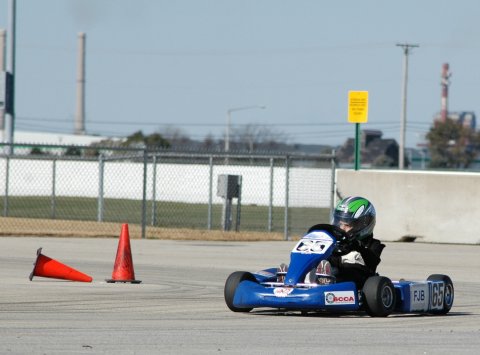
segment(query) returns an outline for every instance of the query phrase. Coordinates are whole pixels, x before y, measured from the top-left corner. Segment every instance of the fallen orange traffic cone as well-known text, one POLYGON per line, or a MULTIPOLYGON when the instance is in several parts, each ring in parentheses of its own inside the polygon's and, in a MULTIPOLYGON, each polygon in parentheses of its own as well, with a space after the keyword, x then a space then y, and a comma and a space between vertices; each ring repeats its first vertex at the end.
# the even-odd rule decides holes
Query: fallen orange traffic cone
POLYGON ((140 283, 140 280, 135 280, 134 270, 132 257, 131 252, 128 224, 123 224, 119 240, 114 268, 112 274, 112 279, 107 279, 106 282, 112 283, 116 282, 131 283, 140 283))
POLYGON ((42 247, 37 250, 37 258, 34 264, 34 268, 32 272, 29 277, 30 281, 32 281, 33 277, 36 276, 61 279, 74 281, 87 282, 91 282, 93 278, 57 261, 46 256, 41 254, 42 247))

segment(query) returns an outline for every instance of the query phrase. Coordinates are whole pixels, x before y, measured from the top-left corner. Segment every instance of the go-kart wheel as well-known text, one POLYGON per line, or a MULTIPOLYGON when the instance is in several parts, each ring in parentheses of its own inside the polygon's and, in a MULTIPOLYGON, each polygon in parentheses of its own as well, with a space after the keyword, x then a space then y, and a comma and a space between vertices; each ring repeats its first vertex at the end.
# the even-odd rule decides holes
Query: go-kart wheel
POLYGON ((243 271, 236 271, 231 274, 227 279, 225 285, 224 291, 224 295, 225 301, 229 309, 235 312, 248 312, 252 310, 252 308, 243 308, 235 307, 233 303, 234 298, 236 290, 238 286, 242 281, 247 280, 257 282, 255 278, 251 273, 243 271))
POLYGON ((453 304, 454 296, 454 288, 453 283, 449 276, 440 274, 431 274, 427 279, 427 281, 440 281, 444 282, 444 286, 443 293, 441 290, 436 294, 433 295, 433 301, 431 301, 435 303, 443 300, 443 308, 439 310, 432 310, 429 312, 436 314, 445 314, 449 312, 453 304), (439 296, 444 299, 439 301, 438 297, 439 296))
POLYGON ((364 301, 365 309, 368 314, 373 317, 385 317, 389 315, 393 312, 395 305, 395 289, 390 279, 380 276, 374 276, 367 279, 362 290, 364 301))

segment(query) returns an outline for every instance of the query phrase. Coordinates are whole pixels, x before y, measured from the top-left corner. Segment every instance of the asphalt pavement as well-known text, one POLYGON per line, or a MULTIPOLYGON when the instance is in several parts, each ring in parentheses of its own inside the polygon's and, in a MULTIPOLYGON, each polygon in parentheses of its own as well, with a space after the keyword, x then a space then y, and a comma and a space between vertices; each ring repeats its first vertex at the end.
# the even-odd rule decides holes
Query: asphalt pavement
POLYGON ((294 242, 232 242, 131 240, 131 245, 135 278, 140 284, 108 283, 104 280, 111 278, 118 245, 118 239, 0 237, 0 354, 278 354, 308 352, 347 354, 426 354, 477 353, 480 348, 480 245, 448 245, 413 243, 387 243, 378 272, 393 279, 425 280, 430 274, 441 273, 451 276, 455 287, 455 301, 450 313, 445 316, 417 315, 393 315, 386 318, 372 318, 364 314, 316 314, 302 315, 298 312, 275 312, 259 309, 246 314, 233 313, 226 307, 223 296, 224 282, 230 273, 238 270, 255 271, 287 262, 294 242), (39 277, 29 278, 38 247, 43 247, 42 254, 91 276, 92 283, 75 282, 39 277))

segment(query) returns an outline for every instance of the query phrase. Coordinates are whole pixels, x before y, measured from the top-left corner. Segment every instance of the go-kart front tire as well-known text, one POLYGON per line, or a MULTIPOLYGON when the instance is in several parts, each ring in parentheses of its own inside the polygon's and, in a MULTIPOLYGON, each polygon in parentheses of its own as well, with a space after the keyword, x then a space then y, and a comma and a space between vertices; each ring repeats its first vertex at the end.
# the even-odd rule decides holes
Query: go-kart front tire
POLYGON ((252 274, 248 272, 242 271, 236 271, 231 274, 227 279, 225 285, 224 291, 224 295, 225 301, 229 309, 235 312, 248 312, 252 310, 252 308, 245 308, 235 307, 233 303, 234 298, 236 290, 238 286, 241 282, 246 280, 250 281, 257 282, 256 278, 252 274))
POLYGON ((453 283, 449 276, 441 274, 431 274, 427 279, 427 281, 440 281, 444 282, 445 286, 443 292, 443 308, 440 310, 433 310, 429 312, 436 314, 447 314, 450 310, 453 304, 454 296, 454 288, 453 283))
POLYGON ((395 305, 395 290, 391 280, 386 277, 378 276, 374 276, 367 279, 362 290, 364 304, 366 312, 373 317, 385 317, 389 315, 393 312, 395 305))

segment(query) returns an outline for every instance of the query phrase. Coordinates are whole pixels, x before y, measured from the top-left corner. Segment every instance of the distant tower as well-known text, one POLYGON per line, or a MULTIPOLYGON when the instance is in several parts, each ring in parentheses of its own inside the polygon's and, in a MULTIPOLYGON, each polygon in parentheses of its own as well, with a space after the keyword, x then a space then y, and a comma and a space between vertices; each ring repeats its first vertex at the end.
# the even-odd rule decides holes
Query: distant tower
POLYGON ((78 52, 77 75, 77 103, 75 119, 75 134, 80 135, 85 135, 85 47, 86 37, 85 33, 78 33, 78 52))
POLYGON ((441 109, 440 120, 441 122, 445 122, 448 116, 448 88, 450 83, 449 79, 451 75, 450 71, 449 70, 449 65, 448 63, 444 63, 442 69, 441 84, 442 88, 441 97, 441 109))

